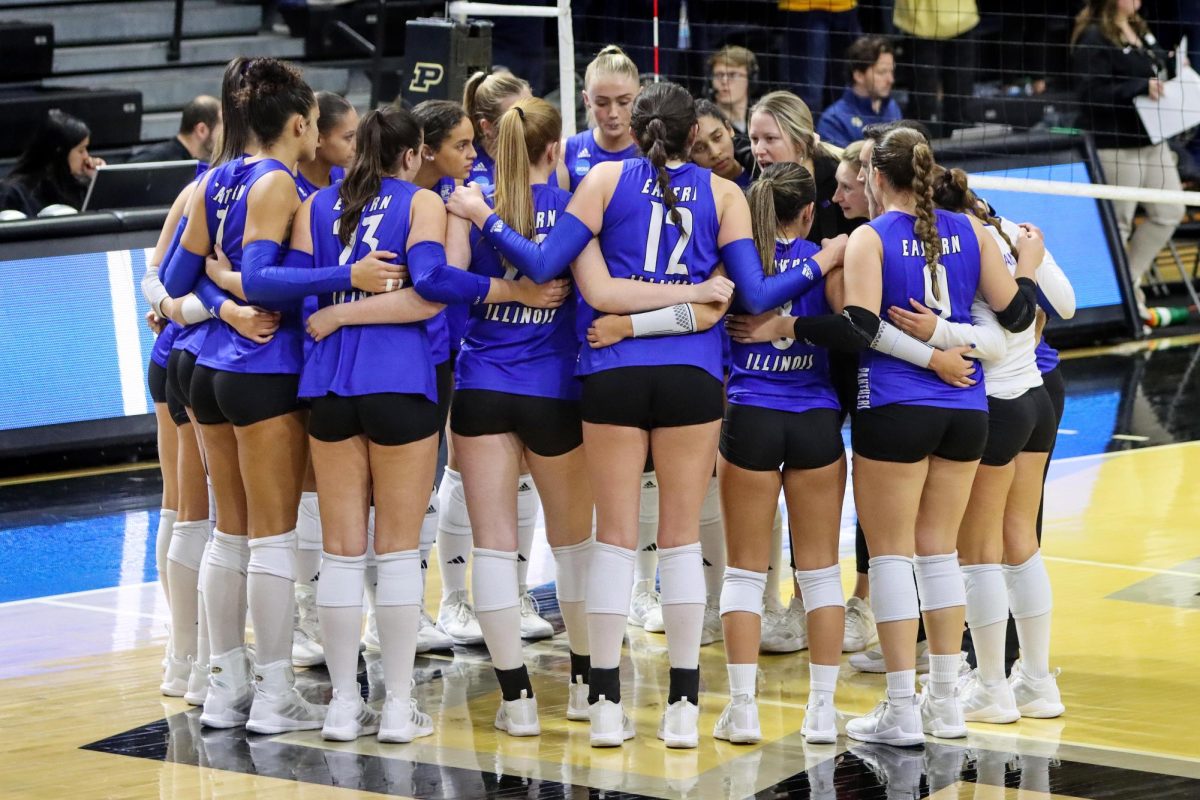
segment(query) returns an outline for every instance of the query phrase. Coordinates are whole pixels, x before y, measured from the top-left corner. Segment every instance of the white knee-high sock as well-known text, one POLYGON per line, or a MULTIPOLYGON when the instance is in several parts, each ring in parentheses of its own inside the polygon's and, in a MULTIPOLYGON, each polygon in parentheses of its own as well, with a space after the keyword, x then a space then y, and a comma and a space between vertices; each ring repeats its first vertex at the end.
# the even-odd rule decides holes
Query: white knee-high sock
POLYGON ((315 592, 320 570, 323 545, 323 535, 319 512, 318 496, 316 492, 303 492, 299 506, 296 531, 297 541, 296 570, 296 587, 306 587, 315 592))
POLYGON ((597 541, 592 545, 592 556, 588 572, 586 605, 588 617, 588 632, 592 668, 611 669, 619 667, 621 652, 629 610, 633 580, 635 553, 619 546, 597 541))
MULTIPOLYGON (((431 552, 437 538, 437 530, 439 515, 439 503, 437 489, 432 489, 427 509, 422 524, 419 537, 419 552, 421 564, 422 587, 425 586, 431 552)), ((422 599, 422 609, 425 603, 422 599)))
POLYGON ((1008 612, 1008 598, 1002 569, 999 564, 979 564, 962 566, 966 592, 966 621, 970 629, 980 677, 986 684, 994 684, 1004 680, 1005 642, 1008 612))
POLYGON ((1051 585, 1040 550, 1022 564, 1003 567, 1009 601, 1016 624, 1020 646, 1022 670, 1031 678, 1041 678, 1050 675, 1049 659, 1051 634, 1051 615, 1053 604, 1051 585))
POLYGON ((211 653, 222 654, 243 646, 245 642, 245 613, 242 600, 245 596, 246 572, 249 559, 249 548, 246 536, 231 535, 218 531, 214 531, 207 564, 204 592, 211 653))
POLYGON ((385 674, 385 683, 389 695, 407 702, 410 694, 420 609, 421 590, 419 550, 410 550, 377 555, 378 584, 376 591, 376 615, 385 674))
POLYGON ((702 555, 707 604, 713 607, 719 607, 722 585, 726 564, 726 548, 722 513, 720 503, 718 479, 714 476, 710 480, 708 488, 701 510, 699 535, 702 555))
POLYGON ((205 520, 175 523, 168 552, 167 572, 169 576, 170 606, 172 621, 172 656, 177 659, 195 658, 197 651, 198 621, 198 578, 205 547, 209 537, 209 522, 205 520))
POLYGON ((699 543, 659 549, 659 558, 662 610, 667 639, 670 667, 680 669, 697 669, 705 603, 701 549, 699 543))
POLYGON ((171 509, 161 508, 155 543, 156 568, 162 590, 169 604, 170 600, 168 564, 168 554, 174 526, 177 518, 177 512, 171 509))
POLYGON ((453 592, 467 590, 466 574, 473 543, 469 516, 467 510, 461 475, 447 466, 438 491, 439 509, 437 540, 442 583, 442 598, 446 598, 453 592))
POLYGON ((777 506, 772 529, 772 540, 766 585, 764 593, 764 610, 778 609, 782 607, 780 587, 781 574, 790 573, 791 569, 784 569, 783 550, 783 540, 784 530, 782 514, 777 506))
POLYGON ((294 586, 296 574, 295 557, 295 531, 280 534, 251 539, 249 543, 250 555, 247 571, 247 592, 250 614, 255 634, 255 663, 261 666, 291 659, 294 604, 294 586))
POLYGON ((531 475, 524 474, 519 476, 517 490, 517 525, 518 547, 517 552, 519 593, 523 595, 527 592, 527 577, 536 528, 536 519, 539 500, 531 475))
POLYGON ((324 647, 325 660, 329 671, 333 689, 342 695, 350 696, 358 691, 357 668, 362 620, 362 608, 365 578, 365 556, 343 556, 323 553, 325 572, 317 588, 317 607, 324 647))
POLYGON ((556 593, 566 629, 570 651, 579 656, 590 655, 586 603, 586 592, 592 543, 591 539, 572 545, 553 548, 556 567, 556 593))
POLYGON ((477 548, 473 550, 472 591, 477 617, 495 669, 500 670, 517 669, 523 665, 520 623, 520 600, 517 575, 518 571, 517 553, 477 548))
POLYGON ((210 531, 202 554, 201 563, 197 576, 197 638, 196 663, 207 666, 210 656, 210 642, 206 606, 204 596, 204 588, 206 579, 207 567, 212 540, 211 523, 209 523, 210 531))
POLYGON ((658 563, 657 544, 657 537, 659 514, 659 493, 656 472, 650 471, 642 473, 639 513, 638 541, 636 553, 636 563, 634 575, 634 581, 638 583, 649 581, 653 586, 656 576, 658 563))

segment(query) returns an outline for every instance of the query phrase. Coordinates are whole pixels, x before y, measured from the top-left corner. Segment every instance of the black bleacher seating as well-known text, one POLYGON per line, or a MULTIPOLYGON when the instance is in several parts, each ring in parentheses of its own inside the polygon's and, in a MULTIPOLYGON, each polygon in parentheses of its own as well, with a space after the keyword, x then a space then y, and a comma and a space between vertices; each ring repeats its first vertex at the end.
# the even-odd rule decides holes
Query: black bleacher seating
POLYGON ((53 25, 46 23, 29 23, 18 21, 0 21, 0 83, 6 83, 37 80, 50 75, 53 69, 54 37, 53 25))

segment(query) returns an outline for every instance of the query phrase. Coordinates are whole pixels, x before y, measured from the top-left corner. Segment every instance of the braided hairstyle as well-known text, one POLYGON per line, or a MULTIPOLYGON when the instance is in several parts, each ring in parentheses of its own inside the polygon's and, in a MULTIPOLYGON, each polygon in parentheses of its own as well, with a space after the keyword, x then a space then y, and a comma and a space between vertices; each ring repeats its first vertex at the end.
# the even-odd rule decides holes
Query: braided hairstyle
POLYGON ((757 181, 749 188, 748 197, 752 217, 753 239, 766 275, 774 275, 776 271, 775 257, 777 237, 780 229, 796 220, 816 199, 815 180, 807 168, 794 162, 781 162, 768 166, 757 181))
POLYGON ((935 171, 933 190, 933 198, 936 205, 946 210, 970 214, 986 224, 993 226, 1015 257, 1017 253, 1016 248, 1008 235, 1003 231, 1000 220, 986 203, 979 198, 969 187, 967 174, 961 169, 946 169, 939 166, 935 171))
POLYGON ((639 147, 658 172, 658 186, 672 223, 682 232, 682 217, 677 208, 677 197, 670 183, 666 163, 673 158, 686 161, 690 147, 690 136, 697 119, 694 99, 682 86, 668 82, 650 85, 639 94, 633 105, 631 127, 639 147))
POLYGON ((899 127, 889 131, 873 148, 871 158, 872 169, 882 173, 896 190, 913 192, 916 203, 914 232, 923 243, 926 266, 933 278, 930 282, 934 298, 940 300, 940 287, 936 277, 937 266, 942 253, 942 241, 937 228, 933 196, 935 163, 932 150, 923 134, 911 128, 899 127))

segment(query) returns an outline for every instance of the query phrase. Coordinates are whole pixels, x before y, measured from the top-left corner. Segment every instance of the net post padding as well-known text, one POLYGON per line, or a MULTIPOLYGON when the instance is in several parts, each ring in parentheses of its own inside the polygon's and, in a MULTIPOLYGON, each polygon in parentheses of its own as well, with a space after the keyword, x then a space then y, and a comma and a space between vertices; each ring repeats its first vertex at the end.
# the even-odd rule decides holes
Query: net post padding
POLYGON ((557 0, 556 7, 538 6, 504 5, 493 3, 467 2, 457 0, 448 4, 448 16, 464 21, 468 16, 487 17, 525 17, 558 18, 560 102, 564 137, 576 134, 575 120, 576 116, 574 41, 570 0, 557 0))

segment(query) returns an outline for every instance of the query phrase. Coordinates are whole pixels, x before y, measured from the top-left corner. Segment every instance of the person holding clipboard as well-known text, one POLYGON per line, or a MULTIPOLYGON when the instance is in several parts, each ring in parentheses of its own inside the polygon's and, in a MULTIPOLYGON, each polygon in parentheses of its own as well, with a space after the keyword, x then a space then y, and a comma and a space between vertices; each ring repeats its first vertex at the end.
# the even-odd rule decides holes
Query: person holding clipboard
MULTIPOLYGON (((1175 191, 1182 189, 1176 157, 1164 139, 1153 144, 1133 100, 1144 96, 1157 103, 1164 95, 1169 57, 1138 13, 1142 0, 1090 0, 1077 17, 1072 37, 1072 59, 1083 106, 1083 126, 1092 132, 1107 184, 1175 191)), ((1139 284, 1161 249, 1170 241, 1185 209, 1181 203, 1146 203, 1146 220, 1133 231, 1136 201, 1113 201, 1113 206, 1122 238, 1128 245, 1129 266, 1139 310, 1144 320, 1148 318, 1144 294, 1139 284)))

